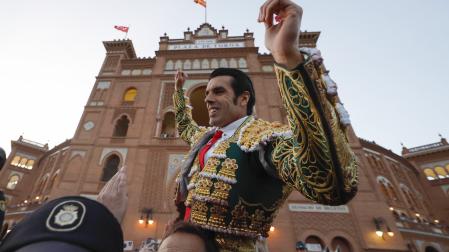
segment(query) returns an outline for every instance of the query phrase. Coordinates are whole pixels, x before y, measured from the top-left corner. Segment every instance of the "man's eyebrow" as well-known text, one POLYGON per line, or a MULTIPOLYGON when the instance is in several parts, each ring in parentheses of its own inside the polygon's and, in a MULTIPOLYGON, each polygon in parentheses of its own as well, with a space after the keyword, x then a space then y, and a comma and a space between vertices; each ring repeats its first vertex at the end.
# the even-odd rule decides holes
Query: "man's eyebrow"
POLYGON ((211 91, 215 93, 217 92, 224 91, 225 89, 224 87, 220 86, 216 87, 215 87, 210 90, 207 90, 206 88, 205 94, 207 94, 211 91))
POLYGON ((213 90, 214 92, 221 91, 225 90, 225 88, 221 86, 213 88, 213 90))

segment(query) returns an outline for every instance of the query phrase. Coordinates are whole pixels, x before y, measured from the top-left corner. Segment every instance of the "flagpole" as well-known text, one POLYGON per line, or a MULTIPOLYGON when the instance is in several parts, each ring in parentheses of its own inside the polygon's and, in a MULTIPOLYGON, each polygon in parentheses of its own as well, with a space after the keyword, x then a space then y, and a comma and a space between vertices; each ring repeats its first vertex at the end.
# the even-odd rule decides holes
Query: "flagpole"
POLYGON ((207 23, 207 5, 206 3, 205 10, 205 23, 207 23))
POLYGON ((128 32, 130 27, 129 23, 128 25, 128 28, 125 34, 125 41, 127 38, 128 32))

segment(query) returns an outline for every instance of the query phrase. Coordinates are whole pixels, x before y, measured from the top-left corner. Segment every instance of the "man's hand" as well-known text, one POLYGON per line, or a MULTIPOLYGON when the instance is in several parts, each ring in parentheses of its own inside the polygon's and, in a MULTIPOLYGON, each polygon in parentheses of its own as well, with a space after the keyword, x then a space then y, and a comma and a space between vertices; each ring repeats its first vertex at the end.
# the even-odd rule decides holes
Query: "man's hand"
POLYGON ((187 78, 188 77, 186 73, 185 73, 180 69, 178 69, 175 75, 175 89, 176 91, 180 89, 182 89, 183 85, 184 85, 185 81, 187 78))
POLYGON ((127 181, 126 166, 123 166, 105 185, 99 194, 97 200, 108 208, 113 214, 120 224, 122 220, 126 211, 128 201, 127 188, 127 181))
POLYGON ((276 62, 285 66, 289 69, 292 69, 302 62, 303 58, 298 48, 299 46, 298 42, 299 40, 300 25, 302 16, 302 8, 296 4, 289 0, 268 0, 260 7, 260 11, 258 21, 264 23, 266 28, 265 37, 265 44, 267 48, 272 54, 276 62), (278 16, 281 21, 277 24, 273 24, 274 15, 278 16))

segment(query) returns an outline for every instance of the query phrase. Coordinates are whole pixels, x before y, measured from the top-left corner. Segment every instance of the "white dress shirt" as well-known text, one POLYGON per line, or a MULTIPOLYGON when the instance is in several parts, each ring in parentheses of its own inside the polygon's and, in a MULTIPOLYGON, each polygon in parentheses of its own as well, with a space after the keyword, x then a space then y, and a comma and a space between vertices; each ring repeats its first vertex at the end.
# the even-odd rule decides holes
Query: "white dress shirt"
POLYGON ((245 116, 229 124, 222 128, 218 128, 217 130, 219 130, 223 131, 223 133, 221 137, 205 154, 204 158, 204 162, 205 164, 219 143, 229 138, 234 135, 235 132, 247 118, 249 116, 245 116))

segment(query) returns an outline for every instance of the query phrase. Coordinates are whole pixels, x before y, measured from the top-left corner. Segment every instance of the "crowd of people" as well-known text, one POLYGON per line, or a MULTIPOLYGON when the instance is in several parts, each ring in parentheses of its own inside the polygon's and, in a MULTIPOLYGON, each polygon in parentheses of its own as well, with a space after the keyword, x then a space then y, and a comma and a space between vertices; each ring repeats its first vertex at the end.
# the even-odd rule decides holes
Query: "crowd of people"
MULTIPOLYGON (((179 214, 177 219, 168 224, 158 252, 206 252, 265 251, 268 232, 279 208, 293 190, 297 190, 310 199, 323 204, 335 205, 344 204, 354 197, 357 187, 357 165, 344 134, 347 120, 342 117, 337 120, 336 87, 316 80, 322 59, 316 50, 306 50, 307 57, 299 50, 298 45, 302 8, 290 0, 267 0, 260 8, 258 21, 265 24, 266 29, 265 44, 276 62, 275 69, 281 96, 288 114, 289 125, 281 125, 254 118, 255 92, 252 82, 248 75, 238 69, 220 68, 212 72, 207 85, 205 102, 208 111, 210 128, 199 127, 191 117, 191 108, 185 98, 183 89, 187 76, 181 70, 176 73, 174 101, 177 128, 181 137, 192 147, 178 174, 175 201, 179 214), (327 95, 322 92, 327 88, 327 95)), ((128 201, 127 182, 127 169, 124 165, 104 186, 95 200, 77 196, 67 196, 51 200, 29 214, 6 234, 2 234, 0 252, 55 251, 79 252, 86 251, 108 252, 123 251, 124 240, 121 223, 126 213, 128 201)), ((296 244, 296 251, 306 251, 306 245, 300 242, 296 244)), ((2 222, 5 209, 3 203, 0 216, 2 222)), ((5 153, 0 151, 2 162, 6 159, 5 153)), ((5 199, 0 193, 0 202, 5 199)))

